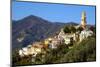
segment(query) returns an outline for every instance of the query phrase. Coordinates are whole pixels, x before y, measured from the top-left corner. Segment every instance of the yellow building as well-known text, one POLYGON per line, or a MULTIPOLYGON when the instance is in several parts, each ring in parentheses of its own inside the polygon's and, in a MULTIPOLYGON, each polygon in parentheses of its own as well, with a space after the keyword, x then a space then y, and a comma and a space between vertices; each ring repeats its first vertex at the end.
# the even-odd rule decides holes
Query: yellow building
POLYGON ((52 38, 47 38, 49 39, 45 39, 44 43, 47 48, 49 44, 52 40, 52 38))

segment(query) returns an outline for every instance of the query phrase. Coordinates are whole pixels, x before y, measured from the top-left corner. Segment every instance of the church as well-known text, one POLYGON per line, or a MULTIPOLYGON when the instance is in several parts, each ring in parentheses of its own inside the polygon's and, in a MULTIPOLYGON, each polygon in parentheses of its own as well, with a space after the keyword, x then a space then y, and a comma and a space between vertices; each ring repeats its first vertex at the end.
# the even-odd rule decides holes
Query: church
POLYGON ((84 12, 86 11, 82 12, 81 22, 81 26, 83 29, 80 34, 80 38, 79 36, 80 40, 81 41, 86 38, 93 35, 93 31, 92 31, 87 27, 86 16, 86 12, 84 12))
POLYGON ((81 21, 80 21, 80 24, 76 26, 74 26, 75 27, 75 29, 81 28, 82 30, 81 31, 80 30, 78 30, 75 33, 64 33, 63 29, 61 29, 60 33, 58 34, 58 39, 60 39, 65 41, 65 44, 69 44, 70 42, 73 42, 71 41, 72 39, 73 41, 80 41, 81 42, 84 39, 88 37, 93 35, 93 31, 92 31, 87 27, 87 21, 86 21, 86 12, 84 11, 82 12, 82 15, 81 15, 81 21), (79 31, 80 31, 80 32, 79 31), (73 38, 73 39, 72 38, 73 38))

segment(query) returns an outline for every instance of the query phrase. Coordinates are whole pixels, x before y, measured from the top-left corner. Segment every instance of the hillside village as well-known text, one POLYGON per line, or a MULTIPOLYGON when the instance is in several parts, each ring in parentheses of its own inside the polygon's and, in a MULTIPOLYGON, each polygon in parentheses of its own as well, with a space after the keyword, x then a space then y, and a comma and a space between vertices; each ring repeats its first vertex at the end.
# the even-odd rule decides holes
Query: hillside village
POLYGON ((67 27, 67 25, 64 29, 63 27, 58 34, 52 37, 49 37, 44 40, 41 42, 34 42, 26 47, 23 47, 23 48, 18 51, 20 52, 18 52, 20 57, 23 57, 31 55, 34 57, 36 57, 38 53, 39 55, 41 53, 46 54, 46 50, 45 52, 44 49, 57 49, 57 48, 60 44, 60 47, 63 43, 64 44, 68 46, 71 46, 69 45, 73 46, 73 42, 74 43, 78 42, 76 43, 83 41, 84 39, 89 37, 93 35, 95 33, 87 27, 86 17, 86 13, 84 12, 82 12, 81 22, 82 23, 76 26, 70 26, 70 28, 67 27), (70 31, 71 30, 73 31, 70 31))

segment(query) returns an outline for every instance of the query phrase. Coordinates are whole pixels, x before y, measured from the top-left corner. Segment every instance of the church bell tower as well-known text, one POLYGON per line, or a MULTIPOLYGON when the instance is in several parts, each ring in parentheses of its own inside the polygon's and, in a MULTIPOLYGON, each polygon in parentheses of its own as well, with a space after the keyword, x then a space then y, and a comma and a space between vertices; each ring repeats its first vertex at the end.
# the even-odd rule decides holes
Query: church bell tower
POLYGON ((84 29, 86 29, 86 22, 87 24, 86 19, 86 12, 84 11, 82 12, 81 23, 81 27, 84 29))

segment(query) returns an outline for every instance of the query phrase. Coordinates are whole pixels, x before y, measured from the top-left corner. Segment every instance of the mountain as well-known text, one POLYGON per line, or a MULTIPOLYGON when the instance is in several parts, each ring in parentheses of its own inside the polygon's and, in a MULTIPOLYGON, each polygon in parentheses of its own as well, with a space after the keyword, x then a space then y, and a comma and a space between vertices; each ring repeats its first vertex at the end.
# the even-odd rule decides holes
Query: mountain
POLYGON ((28 45, 32 43, 32 42, 39 41, 40 41, 48 37, 56 35, 60 30, 62 28, 66 25, 78 25, 76 23, 72 22, 67 23, 53 22, 48 21, 36 16, 32 15, 28 16, 22 19, 17 21, 13 20, 12 23, 12 48, 20 48, 28 45))

